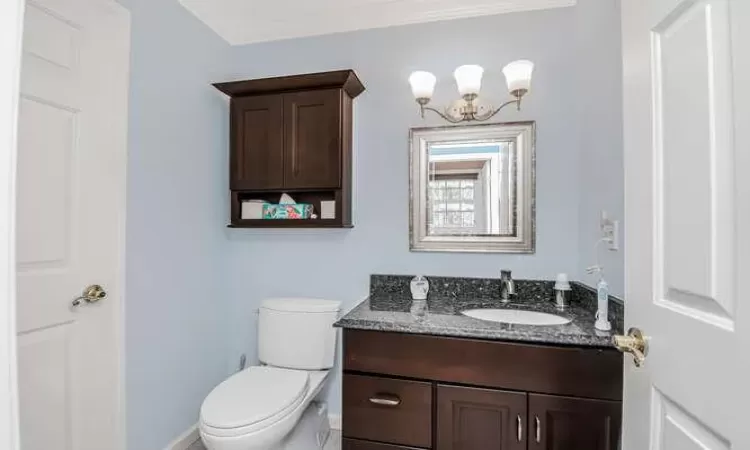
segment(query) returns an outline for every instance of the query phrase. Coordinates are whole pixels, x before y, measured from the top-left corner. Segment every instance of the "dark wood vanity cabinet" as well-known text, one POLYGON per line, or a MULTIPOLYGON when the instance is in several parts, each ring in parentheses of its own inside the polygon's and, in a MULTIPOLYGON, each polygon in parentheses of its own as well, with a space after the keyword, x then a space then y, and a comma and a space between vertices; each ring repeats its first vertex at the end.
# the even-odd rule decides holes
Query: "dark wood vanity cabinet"
POLYGON ((620 433, 622 382, 622 357, 615 349, 573 348, 347 329, 344 333, 343 432, 345 450, 387 450, 410 449, 460 450, 617 450, 620 433))
POLYGON ((352 125, 353 99, 365 89, 352 70, 332 72, 220 83, 213 86, 230 96, 230 163, 231 227, 351 227, 352 125), (282 193, 288 193, 299 203, 311 203, 317 215, 321 215, 321 201, 335 201, 335 219, 275 220, 243 219, 241 215, 242 201, 263 200, 276 204, 282 193))

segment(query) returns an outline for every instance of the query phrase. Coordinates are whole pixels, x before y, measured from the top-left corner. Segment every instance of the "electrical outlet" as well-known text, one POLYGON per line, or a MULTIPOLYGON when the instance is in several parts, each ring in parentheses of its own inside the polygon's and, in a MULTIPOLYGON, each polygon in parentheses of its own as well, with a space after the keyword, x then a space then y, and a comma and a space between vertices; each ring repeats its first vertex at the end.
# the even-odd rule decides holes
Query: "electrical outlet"
POLYGON ((619 251, 619 221, 613 219, 610 226, 608 230, 609 235, 608 236, 609 250, 614 251, 619 251))
POLYGON ((609 250, 614 251, 619 251, 619 221, 610 219, 606 211, 602 211, 600 223, 601 237, 608 245, 609 250))

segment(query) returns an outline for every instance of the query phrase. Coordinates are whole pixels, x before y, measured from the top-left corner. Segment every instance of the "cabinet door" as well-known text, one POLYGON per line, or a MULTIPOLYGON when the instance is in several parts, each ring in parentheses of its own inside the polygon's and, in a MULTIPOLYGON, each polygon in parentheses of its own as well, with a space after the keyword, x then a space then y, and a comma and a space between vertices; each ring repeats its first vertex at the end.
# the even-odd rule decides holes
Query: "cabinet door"
POLYGON ((529 450, 617 450, 620 436, 621 412, 621 402, 613 401, 584 399, 536 394, 529 394, 529 450))
POLYGON ((412 447, 406 447, 394 445, 359 440, 343 438, 342 441, 342 450, 420 450, 412 447))
POLYGON ((284 152, 285 156, 284 187, 288 189, 301 188, 339 188, 341 184, 340 168, 341 164, 341 90, 335 89, 290 93, 284 95, 284 152))
POLYGON ((523 393, 439 385, 437 393, 437 450, 526 450, 526 408, 527 396, 523 393))
POLYGON ((269 95, 237 98, 232 100, 231 113, 231 126, 230 189, 271 189, 283 187, 283 100, 281 95, 269 95))

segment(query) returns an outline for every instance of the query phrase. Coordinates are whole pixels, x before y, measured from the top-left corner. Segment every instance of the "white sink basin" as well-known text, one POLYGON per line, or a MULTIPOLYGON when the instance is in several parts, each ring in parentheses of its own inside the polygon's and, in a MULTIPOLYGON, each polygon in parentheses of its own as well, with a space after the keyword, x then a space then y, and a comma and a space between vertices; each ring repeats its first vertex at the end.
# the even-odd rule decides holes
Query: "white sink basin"
POLYGON ((474 318, 487 321, 515 324, 543 326, 562 325, 570 323, 570 319, 556 315, 538 312, 521 310, 495 309, 473 309, 461 311, 461 314, 474 318))

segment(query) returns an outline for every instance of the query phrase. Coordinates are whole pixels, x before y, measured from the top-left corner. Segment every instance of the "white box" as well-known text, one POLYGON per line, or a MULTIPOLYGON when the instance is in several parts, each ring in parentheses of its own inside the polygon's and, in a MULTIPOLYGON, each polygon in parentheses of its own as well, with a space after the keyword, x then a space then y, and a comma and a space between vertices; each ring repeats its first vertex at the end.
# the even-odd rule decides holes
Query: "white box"
POLYGON ((335 215, 336 203, 335 201, 321 201, 321 219, 335 219, 335 215))
POLYGON ((263 219, 263 207, 266 202, 254 201, 243 201, 241 207, 241 219, 263 219))

